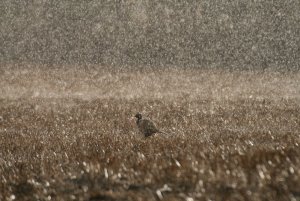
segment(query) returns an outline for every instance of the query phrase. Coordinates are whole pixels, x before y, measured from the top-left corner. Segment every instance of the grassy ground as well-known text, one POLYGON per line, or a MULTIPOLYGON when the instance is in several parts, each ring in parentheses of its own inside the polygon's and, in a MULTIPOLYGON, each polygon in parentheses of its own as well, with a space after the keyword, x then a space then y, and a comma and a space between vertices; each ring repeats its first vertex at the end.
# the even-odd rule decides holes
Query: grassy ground
POLYGON ((102 69, 76 70, 64 70, 10 69, 2 68, 0 79, 0 200, 82 200, 86 201, 111 200, 290 200, 300 200, 300 73, 252 72, 231 72, 211 70, 164 70, 114 71, 102 69), (131 118, 138 111, 153 119, 162 130, 171 136, 155 136, 144 139, 139 135, 131 118))

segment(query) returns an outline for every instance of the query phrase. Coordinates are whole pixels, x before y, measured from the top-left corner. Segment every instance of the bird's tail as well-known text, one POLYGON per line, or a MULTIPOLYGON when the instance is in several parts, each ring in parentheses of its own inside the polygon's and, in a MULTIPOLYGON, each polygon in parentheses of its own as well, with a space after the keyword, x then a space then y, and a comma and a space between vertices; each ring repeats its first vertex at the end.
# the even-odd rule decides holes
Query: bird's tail
POLYGON ((156 133, 159 133, 169 137, 171 136, 171 134, 163 131, 159 131, 156 133))

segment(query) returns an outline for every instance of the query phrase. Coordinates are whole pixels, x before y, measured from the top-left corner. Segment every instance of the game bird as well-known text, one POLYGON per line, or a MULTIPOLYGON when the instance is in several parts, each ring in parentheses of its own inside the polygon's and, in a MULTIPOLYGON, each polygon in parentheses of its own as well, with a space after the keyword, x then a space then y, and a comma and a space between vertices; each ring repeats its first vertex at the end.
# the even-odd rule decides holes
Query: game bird
POLYGON ((135 116, 136 119, 137 117, 136 123, 140 132, 146 137, 148 137, 156 133, 160 133, 165 134, 164 132, 160 131, 157 127, 154 122, 149 119, 145 118, 143 118, 142 114, 138 113, 135 116))

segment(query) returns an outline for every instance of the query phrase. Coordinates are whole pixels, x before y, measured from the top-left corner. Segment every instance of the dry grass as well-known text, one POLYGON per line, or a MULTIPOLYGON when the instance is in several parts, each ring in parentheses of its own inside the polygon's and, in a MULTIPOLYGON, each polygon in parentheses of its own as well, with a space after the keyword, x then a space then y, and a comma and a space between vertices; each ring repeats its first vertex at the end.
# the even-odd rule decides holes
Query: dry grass
POLYGON ((91 69, 83 71, 67 70, 11 70, 3 69, 0 78, 0 166, 0 200, 160 200, 300 200, 300 101, 300 74, 277 73, 208 71, 192 70, 147 70, 115 72, 107 70, 91 69), (138 136, 137 131, 130 119, 138 110, 155 120, 161 129, 171 134, 171 137, 156 136, 145 139, 138 136))

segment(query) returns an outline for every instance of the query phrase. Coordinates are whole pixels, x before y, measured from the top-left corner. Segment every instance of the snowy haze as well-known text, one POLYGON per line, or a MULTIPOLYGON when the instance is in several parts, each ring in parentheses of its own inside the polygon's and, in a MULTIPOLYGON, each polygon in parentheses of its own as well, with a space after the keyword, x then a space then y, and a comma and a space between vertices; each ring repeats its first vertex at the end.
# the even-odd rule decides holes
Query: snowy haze
POLYGON ((186 1, 118 0, 61 1, 55 0, 51 1, 39 0, 28 1, 10 0, 1 0, 0 5, 0 63, 40 63, 52 65, 59 64, 97 64, 120 67, 133 66, 170 66, 208 68, 259 69, 271 68, 290 69, 299 69, 300 41, 300 4, 299 0, 281 1, 240 0, 228 1, 193 0, 186 1))

